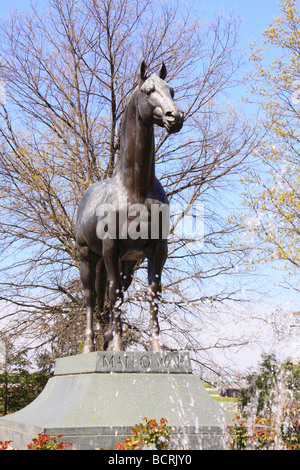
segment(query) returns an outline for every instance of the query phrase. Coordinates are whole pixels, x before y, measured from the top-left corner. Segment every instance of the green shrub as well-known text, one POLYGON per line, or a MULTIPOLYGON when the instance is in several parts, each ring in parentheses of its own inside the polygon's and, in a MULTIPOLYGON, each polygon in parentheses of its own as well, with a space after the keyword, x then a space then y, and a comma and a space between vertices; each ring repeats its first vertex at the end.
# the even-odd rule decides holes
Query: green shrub
POLYGON ((56 437, 51 437, 45 434, 41 433, 38 436, 38 438, 34 438, 31 443, 27 445, 28 450, 64 450, 72 445, 71 441, 66 443, 62 442, 58 442, 59 437, 60 438, 64 436, 62 435, 58 435, 56 439, 56 437))
POLYGON ((119 442, 115 447, 119 450, 143 450, 147 449, 166 450, 170 450, 179 447, 182 449, 184 448, 183 444, 178 442, 176 445, 172 440, 171 427, 167 426, 167 419, 161 418, 159 423, 154 419, 149 419, 149 417, 144 417, 141 423, 132 428, 133 434, 130 438, 125 439, 123 443, 119 442))
POLYGON ((163 418, 161 418, 159 425, 154 418, 150 420, 146 416, 141 423, 132 428, 133 434, 130 438, 125 439, 123 443, 118 443, 115 447, 119 450, 135 450, 149 448, 154 448, 158 450, 162 450, 171 449, 170 443, 171 437, 171 428, 166 426, 167 420, 163 418))
POLYGON ((229 427, 229 432, 230 440, 229 445, 230 449, 235 450, 300 450, 300 407, 299 403, 294 403, 289 407, 286 403, 282 408, 280 414, 274 414, 267 417, 256 416, 251 419, 238 416, 233 419, 234 424, 229 427))
MULTIPOLYGON (((32 439, 31 443, 27 445, 27 450, 65 450, 73 444, 70 442, 57 442, 64 435, 59 435, 56 437, 51 437, 45 434, 40 433, 37 438, 32 439)), ((9 445, 14 441, 6 441, 4 442, 0 441, 0 450, 18 450, 9 445)))

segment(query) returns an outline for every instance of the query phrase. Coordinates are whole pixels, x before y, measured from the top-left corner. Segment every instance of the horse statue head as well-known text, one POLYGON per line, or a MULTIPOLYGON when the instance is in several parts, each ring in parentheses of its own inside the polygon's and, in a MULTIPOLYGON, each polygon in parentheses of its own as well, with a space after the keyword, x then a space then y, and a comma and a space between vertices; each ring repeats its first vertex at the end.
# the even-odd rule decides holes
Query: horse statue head
POLYGON ((165 65, 163 62, 158 74, 147 77, 146 72, 147 67, 144 61, 141 64, 139 86, 139 112, 141 119, 145 122, 153 123, 166 129, 168 133, 172 134, 180 131, 183 124, 183 112, 178 108, 173 99, 174 97, 174 90, 168 83, 164 82, 167 75, 167 70, 165 65))

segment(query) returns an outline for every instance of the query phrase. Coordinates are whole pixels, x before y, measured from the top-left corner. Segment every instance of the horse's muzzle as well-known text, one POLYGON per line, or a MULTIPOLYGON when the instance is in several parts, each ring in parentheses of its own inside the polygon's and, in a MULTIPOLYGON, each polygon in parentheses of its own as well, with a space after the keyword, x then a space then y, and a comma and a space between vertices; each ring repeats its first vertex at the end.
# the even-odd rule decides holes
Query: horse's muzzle
POLYGON ((184 113, 180 110, 176 111, 169 111, 164 114, 163 120, 164 126, 170 134, 179 132, 181 129, 183 125, 184 119, 184 113))

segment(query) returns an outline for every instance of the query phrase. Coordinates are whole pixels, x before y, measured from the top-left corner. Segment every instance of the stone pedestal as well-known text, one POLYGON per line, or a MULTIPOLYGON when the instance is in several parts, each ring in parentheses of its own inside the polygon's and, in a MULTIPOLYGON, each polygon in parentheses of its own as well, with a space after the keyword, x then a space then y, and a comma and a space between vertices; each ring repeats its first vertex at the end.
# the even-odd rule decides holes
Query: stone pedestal
POLYGON ((96 352, 87 354, 57 359, 54 376, 48 382, 42 393, 29 405, 16 413, 0 418, 0 441, 13 440, 14 447, 26 450, 26 445, 41 432, 53 436, 63 433, 63 441, 71 441, 75 450, 92 450, 96 448, 108 449, 132 434, 131 427, 141 422, 143 417, 155 418, 158 422, 163 416, 173 429, 172 435, 188 442, 191 449, 226 449, 227 432, 226 427, 230 422, 231 415, 218 404, 206 391, 199 378, 192 374, 189 355, 184 352, 149 353, 145 352, 96 352))

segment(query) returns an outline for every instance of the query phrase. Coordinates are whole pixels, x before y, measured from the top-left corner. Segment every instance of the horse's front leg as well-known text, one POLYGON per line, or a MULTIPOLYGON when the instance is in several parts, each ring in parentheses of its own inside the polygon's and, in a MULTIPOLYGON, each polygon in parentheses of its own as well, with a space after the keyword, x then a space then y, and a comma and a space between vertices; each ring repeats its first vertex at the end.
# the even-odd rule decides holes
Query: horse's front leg
POLYGON ((110 306, 110 322, 108 331, 106 334, 108 341, 108 350, 113 351, 122 351, 124 348, 122 337, 121 308, 123 300, 123 292, 121 286, 119 274, 119 262, 117 246, 115 240, 114 240, 108 238, 103 241, 103 258, 106 268, 109 286, 108 291, 110 306))
POLYGON ((84 289, 84 296, 86 307, 86 327, 84 335, 84 344, 82 352, 85 354, 94 351, 94 343, 93 320, 93 313, 95 305, 95 284, 94 286, 95 279, 94 268, 94 264, 91 259, 91 255, 88 247, 81 247, 79 254, 81 259, 80 264, 80 275, 81 279, 84 289))
POLYGON ((158 319, 158 306, 161 293, 161 275, 167 256, 167 240, 159 240, 156 245, 152 257, 148 259, 148 274, 149 290, 150 312, 150 333, 151 337, 150 342, 152 351, 159 352, 165 349, 165 348, 160 338, 160 331, 158 319))

